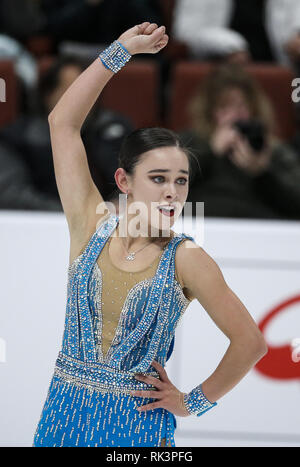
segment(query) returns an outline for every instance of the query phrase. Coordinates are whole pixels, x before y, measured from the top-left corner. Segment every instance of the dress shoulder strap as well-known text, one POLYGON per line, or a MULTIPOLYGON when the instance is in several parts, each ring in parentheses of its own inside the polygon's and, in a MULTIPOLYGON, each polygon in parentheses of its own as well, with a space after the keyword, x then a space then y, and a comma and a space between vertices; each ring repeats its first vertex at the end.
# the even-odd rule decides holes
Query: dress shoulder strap
MULTIPOLYGON (((134 367, 129 370, 133 372, 139 372, 146 371, 151 365, 152 360, 154 359, 161 341, 162 331, 167 326, 168 318, 168 307, 170 302, 170 298, 173 292, 172 285, 174 284, 175 270, 175 255, 177 247, 183 239, 189 239, 194 241, 194 238, 186 234, 183 233, 175 235, 170 243, 168 263, 162 272, 160 277, 165 276, 165 283, 162 288, 159 301, 156 306, 158 310, 157 323, 151 340, 149 344, 147 353, 143 359, 134 367)), ((172 345, 174 345, 173 341, 172 345)))

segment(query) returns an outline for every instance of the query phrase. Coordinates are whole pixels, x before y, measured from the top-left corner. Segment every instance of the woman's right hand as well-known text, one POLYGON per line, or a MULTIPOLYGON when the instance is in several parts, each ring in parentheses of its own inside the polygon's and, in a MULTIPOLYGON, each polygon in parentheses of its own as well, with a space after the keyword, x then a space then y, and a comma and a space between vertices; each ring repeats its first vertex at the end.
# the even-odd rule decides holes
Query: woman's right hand
POLYGON ((161 50, 167 45, 169 38, 165 31, 166 29, 164 25, 159 27, 154 23, 145 22, 135 26, 124 32, 118 39, 118 40, 128 51, 131 55, 142 53, 149 53, 153 54, 157 53, 161 50))
POLYGON ((261 151, 254 151, 251 147, 249 143, 246 139, 239 135, 236 139, 232 152, 228 155, 233 164, 248 174, 254 177, 259 175, 266 171, 271 164, 272 154, 270 143, 269 140, 261 151))
POLYGON ((233 148, 237 137, 237 132, 232 126, 226 125, 222 125, 217 127, 213 134, 212 134, 210 143, 213 150, 217 157, 224 157, 226 153, 233 148))

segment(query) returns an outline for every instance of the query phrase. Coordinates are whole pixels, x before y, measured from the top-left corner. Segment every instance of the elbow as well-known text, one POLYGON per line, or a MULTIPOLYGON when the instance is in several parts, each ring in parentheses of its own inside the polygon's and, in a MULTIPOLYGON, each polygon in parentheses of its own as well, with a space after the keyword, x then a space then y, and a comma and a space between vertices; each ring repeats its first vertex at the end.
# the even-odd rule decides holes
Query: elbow
POLYGON ((63 108, 58 101, 52 108, 49 112, 48 116, 48 120, 49 124, 55 124, 59 122, 61 123, 63 120, 67 120, 66 119, 67 114, 65 113, 63 108))
POLYGON ((233 339, 231 342, 236 344, 243 351, 244 355, 248 355, 248 358, 258 360, 262 358, 268 351, 268 347, 264 338, 260 331, 254 334, 250 335, 249 334, 233 339))
POLYGON ((257 340, 257 347, 264 356, 268 351, 268 346, 262 333, 258 328, 256 340, 257 340))
POLYGON ((253 352, 259 359, 263 357, 268 351, 268 347, 266 342, 261 332, 257 333, 252 339, 252 346, 253 352))
POLYGON ((48 122, 50 126, 54 126, 52 125, 57 124, 58 118, 55 112, 52 110, 48 116, 48 122))
POLYGON ((48 122, 50 129, 51 129, 55 130, 60 128, 67 129, 77 130, 80 131, 80 127, 78 127, 70 122, 61 117, 56 111, 52 110, 48 116, 48 122))
POLYGON ((54 126, 62 126, 60 125, 65 124, 67 123, 63 120, 62 116, 60 116, 58 112, 54 109, 49 113, 48 117, 48 121, 49 125, 54 126))
POLYGON ((268 351, 268 347, 263 337, 262 339, 259 343, 258 341, 258 351, 261 359, 264 355, 266 355, 268 351))

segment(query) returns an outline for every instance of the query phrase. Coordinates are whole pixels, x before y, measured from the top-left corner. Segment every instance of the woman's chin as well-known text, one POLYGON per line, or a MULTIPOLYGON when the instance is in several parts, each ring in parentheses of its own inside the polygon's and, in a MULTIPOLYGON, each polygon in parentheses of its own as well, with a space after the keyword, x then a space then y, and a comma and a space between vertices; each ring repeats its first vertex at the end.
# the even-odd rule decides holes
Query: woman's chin
POLYGON ((174 223, 174 220, 169 218, 170 219, 167 218, 166 220, 162 220, 162 219, 158 222, 154 222, 154 221, 150 224, 152 235, 157 236, 168 236, 170 232, 170 230, 174 223))

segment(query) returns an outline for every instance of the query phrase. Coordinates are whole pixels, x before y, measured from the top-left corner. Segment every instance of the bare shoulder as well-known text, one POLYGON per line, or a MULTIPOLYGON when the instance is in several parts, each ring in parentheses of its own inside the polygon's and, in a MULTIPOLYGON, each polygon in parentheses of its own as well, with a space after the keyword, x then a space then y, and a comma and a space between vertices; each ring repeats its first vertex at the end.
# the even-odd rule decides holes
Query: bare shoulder
POLYGON ((196 298, 217 326, 230 340, 234 340, 245 343, 246 341, 248 347, 252 346, 260 352, 262 348, 265 353, 266 348, 263 337, 254 320, 242 302, 227 284, 218 265, 210 255, 201 247, 194 242, 187 239, 178 246, 178 251, 175 257, 178 261, 178 266, 184 285, 192 296, 196 298))
POLYGON ((204 259, 207 254, 203 248, 199 246, 196 242, 191 240, 187 238, 188 239, 183 239, 179 244, 176 251, 176 258, 180 264, 181 268, 182 267, 186 265, 191 265, 191 261, 194 262, 195 254, 197 255, 197 261, 198 261, 200 257, 204 259))
POLYGON ((176 252, 175 259, 176 268, 182 284, 189 291, 189 295, 195 298, 199 298, 201 295, 201 288, 207 286, 209 278, 213 282, 217 282, 218 280, 223 281, 223 276, 219 267, 212 257, 200 246, 194 241, 187 239, 179 244, 176 252))

